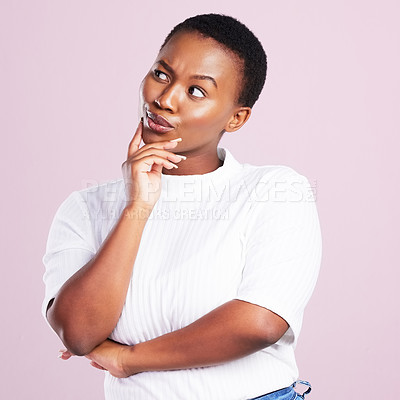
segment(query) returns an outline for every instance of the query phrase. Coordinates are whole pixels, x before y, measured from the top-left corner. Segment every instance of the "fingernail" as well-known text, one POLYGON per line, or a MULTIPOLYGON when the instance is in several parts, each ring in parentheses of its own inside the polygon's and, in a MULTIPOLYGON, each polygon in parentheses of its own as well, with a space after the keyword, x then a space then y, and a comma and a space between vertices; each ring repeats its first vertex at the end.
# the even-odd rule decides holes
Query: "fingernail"
POLYGON ((169 141, 171 142, 178 142, 182 141, 182 138, 179 138, 175 139, 169 141))
POLYGON ((62 358, 63 354, 64 353, 60 353, 58 356, 58 358, 62 358))
POLYGON ((182 155, 176 154, 177 156, 183 158, 181 159, 185 160, 188 158, 186 156, 182 155))

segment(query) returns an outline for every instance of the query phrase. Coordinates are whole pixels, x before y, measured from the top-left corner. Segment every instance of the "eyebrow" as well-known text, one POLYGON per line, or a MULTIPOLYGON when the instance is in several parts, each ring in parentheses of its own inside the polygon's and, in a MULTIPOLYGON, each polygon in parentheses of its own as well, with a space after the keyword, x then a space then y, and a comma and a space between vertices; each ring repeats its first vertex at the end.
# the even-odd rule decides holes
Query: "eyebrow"
MULTIPOLYGON (((189 78, 200 80, 207 80, 211 81, 213 85, 217 88, 218 88, 217 83, 213 77, 206 75, 200 75, 196 74, 198 75, 193 75, 189 78)), ((168 72, 173 73, 175 73, 174 72, 171 66, 163 60, 158 60, 157 63, 161 64, 168 72)))

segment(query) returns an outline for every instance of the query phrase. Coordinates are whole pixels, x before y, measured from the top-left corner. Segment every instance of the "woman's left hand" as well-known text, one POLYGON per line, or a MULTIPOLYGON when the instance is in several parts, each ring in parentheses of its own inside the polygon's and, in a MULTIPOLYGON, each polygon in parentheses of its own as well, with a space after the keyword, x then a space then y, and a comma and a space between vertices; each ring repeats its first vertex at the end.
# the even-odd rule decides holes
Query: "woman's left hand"
MULTIPOLYGON (((93 351, 85 356, 87 358, 91 361, 92 366, 98 369, 105 370, 115 377, 120 378, 125 378, 131 375, 125 370, 124 365, 125 367, 124 361, 128 353, 129 346, 123 345, 107 339, 93 350, 93 351)), ((60 350, 60 354, 59 357, 64 360, 67 360, 74 355, 67 350, 60 350)))

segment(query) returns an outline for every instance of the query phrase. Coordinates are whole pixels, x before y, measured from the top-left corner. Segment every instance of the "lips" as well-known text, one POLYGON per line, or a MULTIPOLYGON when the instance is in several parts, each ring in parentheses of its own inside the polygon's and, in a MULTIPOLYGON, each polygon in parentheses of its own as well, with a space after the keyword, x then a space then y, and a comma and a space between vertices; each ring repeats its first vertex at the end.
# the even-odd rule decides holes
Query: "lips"
POLYGON ((157 114, 153 113, 148 110, 146 111, 147 117, 148 125, 150 129, 158 133, 165 133, 175 128, 174 127, 174 126, 168 122, 168 120, 161 116, 157 114))
POLYGON ((152 119, 156 124, 166 127, 170 127, 173 128, 173 125, 172 125, 163 117, 157 114, 147 111, 148 117, 152 119))

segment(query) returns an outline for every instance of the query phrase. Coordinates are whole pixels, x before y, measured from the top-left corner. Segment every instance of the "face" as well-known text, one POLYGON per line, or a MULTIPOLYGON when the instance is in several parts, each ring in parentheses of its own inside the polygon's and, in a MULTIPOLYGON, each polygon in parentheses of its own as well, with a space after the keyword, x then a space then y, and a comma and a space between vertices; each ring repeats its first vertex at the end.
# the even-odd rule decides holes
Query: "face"
POLYGON ((181 137, 183 141, 178 144, 179 152, 201 153, 215 150, 224 130, 229 131, 237 130, 245 121, 238 124, 238 113, 247 109, 238 105, 236 101, 241 85, 240 58, 227 51, 213 39, 201 37, 198 33, 180 32, 171 38, 158 55, 154 64, 142 82, 140 90, 140 105, 144 123, 143 137, 144 144, 181 137))

